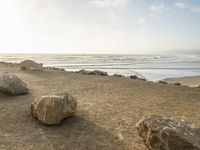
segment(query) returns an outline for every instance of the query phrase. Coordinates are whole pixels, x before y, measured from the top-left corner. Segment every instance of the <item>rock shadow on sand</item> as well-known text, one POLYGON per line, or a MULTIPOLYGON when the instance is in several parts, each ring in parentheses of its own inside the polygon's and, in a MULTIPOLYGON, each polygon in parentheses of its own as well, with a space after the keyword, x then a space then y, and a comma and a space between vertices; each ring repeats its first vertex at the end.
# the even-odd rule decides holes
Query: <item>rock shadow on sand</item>
MULTIPOLYGON (((76 117, 71 117, 64 120, 62 122, 60 125, 50 126, 44 125, 38 121, 35 122, 38 123, 37 128, 34 132, 30 133, 31 134, 39 134, 35 132, 39 132, 40 136, 32 136, 38 138, 33 141, 37 141, 37 145, 39 145, 45 142, 49 144, 50 145, 48 145, 51 150, 100 150, 122 150, 127 149, 125 145, 124 145, 122 141, 120 141, 118 137, 113 135, 101 127, 92 122, 78 116, 74 116, 76 117)), ((45 149, 41 147, 36 147, 38 150, 38 148, 45 149)))

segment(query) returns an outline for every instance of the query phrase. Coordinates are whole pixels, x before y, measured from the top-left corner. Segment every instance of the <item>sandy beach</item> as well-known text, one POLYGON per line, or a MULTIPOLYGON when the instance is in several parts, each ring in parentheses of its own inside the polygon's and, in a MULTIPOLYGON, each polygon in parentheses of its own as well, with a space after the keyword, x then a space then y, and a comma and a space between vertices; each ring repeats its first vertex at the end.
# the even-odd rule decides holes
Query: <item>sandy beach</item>
MULTIPOLYGON (((94 150, 146 150, 146 149, 136 130, 135 124, 146 115, 153 114, 176 117, 184 119, 200 125, 200 120, 199 116, 200 112, 200 88, 184 86, 178 86, 170 84, 161 84, 137 79, 133 79, 122 77, 91 75, 84 75, 77 73, 52 70, 22 70, 18 67, 10 66, 6 64, 0 64, 0 73, 6 72, 10 72, 21 78, 28 86, 29 90, 29 94, 20 96, 13 96, 9 97, 1 94, 0 105, 0 124, 0 149, 11 150, 94 150), (41 96, 66 91, 70 92, 78 100, 78 112, 76 116, 64 120, 60 125, 52 126, 47 126, 42 124, 31 116, 30 105, 36 98, 41 96)), ((200 76, 195 77, 189 77, 174 79, 167 79, 166 82, 179 82, 185 85, 193 85, 200 84, 200 76)))

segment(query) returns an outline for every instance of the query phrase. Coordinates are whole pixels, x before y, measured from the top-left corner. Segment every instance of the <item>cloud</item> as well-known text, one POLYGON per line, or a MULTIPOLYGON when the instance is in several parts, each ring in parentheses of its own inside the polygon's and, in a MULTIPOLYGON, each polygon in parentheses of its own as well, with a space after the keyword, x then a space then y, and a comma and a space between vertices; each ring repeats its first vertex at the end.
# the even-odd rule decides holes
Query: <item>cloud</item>
POLYGON ((185 9, 187 7, 185 3, 181 2, 176 2, 175 5, 177 8, 185 9))
POLYGON ((129 0, 89 0, 89 4, 90 3, 94 5, 99 8, 113 8, 122 9, 126 6, 128 5, 129 0))
POLYGON ((151 11, 158 14, 163 12, 165 9, 166 8, 164 4, 159 4, 157 5, 151 5, 150 8, 151 11))
POLYGON ((185 9, 189 10, 193 12, 200 12, 200 6, 196 6, 196 5, 189 4, 182 2, 175 2, 174 4, 176 8, 181 9, 185 9))

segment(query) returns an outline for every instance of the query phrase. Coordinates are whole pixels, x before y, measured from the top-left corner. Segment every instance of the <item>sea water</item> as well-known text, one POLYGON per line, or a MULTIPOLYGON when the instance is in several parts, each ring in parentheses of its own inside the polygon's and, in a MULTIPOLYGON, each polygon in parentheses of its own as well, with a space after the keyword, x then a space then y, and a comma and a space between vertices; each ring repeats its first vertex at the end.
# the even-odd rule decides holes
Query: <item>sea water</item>
POLYGON ((45 54, 0 54, 0 61, 11 62, 20 62, 27 59, 30 59, 44 64, 44 66, 50 66, 54 67, 63 68, 67 71, 76 71, 81 69, 94 70, 100 70, 105 71, 112 75, 113 74, 121 74, 126 76, 133 75, 137 75, 153 81, 164 79, 164 78, 175 77, 191 76, 200 75, 200 55, 188 55, 190 54, 184 55, 105 55, 95 54, 91 55, 87 54, 45 54))

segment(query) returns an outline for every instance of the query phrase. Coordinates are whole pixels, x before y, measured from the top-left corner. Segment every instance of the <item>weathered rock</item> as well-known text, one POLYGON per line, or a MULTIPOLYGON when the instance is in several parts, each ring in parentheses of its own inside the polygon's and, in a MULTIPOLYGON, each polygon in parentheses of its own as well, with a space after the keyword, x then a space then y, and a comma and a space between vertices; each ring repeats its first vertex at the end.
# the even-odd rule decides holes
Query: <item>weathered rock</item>
POLYGON ((10 73, 5 73, 0 76, 0 92, 5 94, 8 95, 17 96, 15 95, 20 95, 28 93, 28 90, 27 85, 16 76, 10 73))
POLYGON ((24 70, 27 69, 34 69, 39 70, 43 69, 43 64, 41 63, 37 63, 31 60, 24 60, 26 61, 22 61, 19 65, 23 71, 24 68, 24 70))
POLYGON ((62 94, 49 95, 38 98, 31 104, 31 109, 32 115, 45 124, 50 125, 58 124, 64 119, 71 116, 74 116, 77 110, 77 102, 73 96, 71 94, 67 93, 60 93, 62 94))
POLYGON ((169 84, 167 82, 160 80, 159 79, 158 83, 163 84, 169 84))
POLYGON ((144 118, 136 125, 139 135, 143 140, 144 143, 149 150, 200 150, 200 128, 198 128, 193 125, 186 122, 187 121, 172 118, 168 118, 160 116, 153 115, 149 115, 151 116, 144 118))

